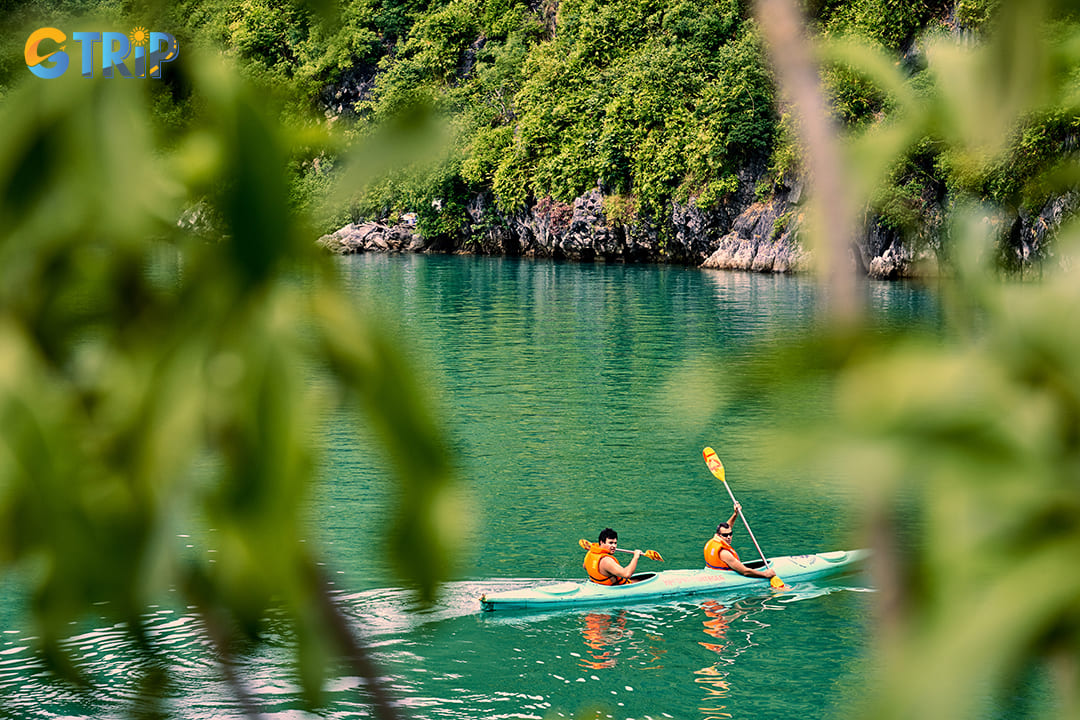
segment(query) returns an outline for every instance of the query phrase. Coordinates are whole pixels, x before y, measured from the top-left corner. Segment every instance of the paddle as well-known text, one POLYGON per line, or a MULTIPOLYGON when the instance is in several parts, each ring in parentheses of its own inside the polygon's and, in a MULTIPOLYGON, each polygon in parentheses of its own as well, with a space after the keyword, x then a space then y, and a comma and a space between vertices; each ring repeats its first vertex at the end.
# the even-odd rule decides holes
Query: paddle
MULTIPOLYGON (((654 550, 644 550, 642 555, 652 560, 663 562, 664 560, 660 553, 654 550)), ((592 544, 584 538, 579 540, 579 545, 582 549, 589 550, 592 544)), ((631 553, 635 552, 627 549, 617 548, 614 550, 618 552, 631 553)))
MULTIPOLYGON (((733 504, 738 503, 726 480, 724 468, 722 463, 714 451, 711 447, 706 447, 703 451, 704 459, 713 475, 722 482, 732 500, 733 504)), ((742 515, 743 522, 764 564, 768 569, 769 565, 744 515, 742 515)), ((773 588, 780 589, 787 587, 783 580, 779 576, 775 575, 769 580, 773 588)))

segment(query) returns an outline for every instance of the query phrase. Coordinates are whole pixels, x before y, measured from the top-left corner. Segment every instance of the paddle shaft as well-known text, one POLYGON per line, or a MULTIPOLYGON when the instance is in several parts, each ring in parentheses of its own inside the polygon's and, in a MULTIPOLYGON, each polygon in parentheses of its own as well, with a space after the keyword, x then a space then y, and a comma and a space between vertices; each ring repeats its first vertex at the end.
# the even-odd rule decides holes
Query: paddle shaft
MULTIPOLYGON (((770 568, 768 561, 765 557, 744 515, 740 509, 739 514, 743 521, 743 523, 747 530, 766 568, 770 568)), ((738 503, 725 478, 722 483, 727 491, 734 505, 738 503)))

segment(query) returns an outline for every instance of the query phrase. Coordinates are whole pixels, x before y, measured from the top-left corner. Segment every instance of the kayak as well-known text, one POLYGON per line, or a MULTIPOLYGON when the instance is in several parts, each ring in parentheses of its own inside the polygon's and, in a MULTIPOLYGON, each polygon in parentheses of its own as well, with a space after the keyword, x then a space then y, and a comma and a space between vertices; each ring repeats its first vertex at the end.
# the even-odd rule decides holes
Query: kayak
MULTIPOLYGON (((769 579, 746 577, 733 571, 705 568, 674 570, 635 574, 631 584, 616 586, 601 585, 588 580, 568 581, 482 595, 479 599, 482 610, 544 609, 601 604, 616 604, 704 593, 720 593, 736 590, 772 589, 769 579)), ((869 555, 869 550, 857 549, 816 554, 776 557, 769 560, 770 567, 788 584, 839 574, 852 570, 869 555)), ((745 563, 749 567, 763 567, 760 561, 745 563)))

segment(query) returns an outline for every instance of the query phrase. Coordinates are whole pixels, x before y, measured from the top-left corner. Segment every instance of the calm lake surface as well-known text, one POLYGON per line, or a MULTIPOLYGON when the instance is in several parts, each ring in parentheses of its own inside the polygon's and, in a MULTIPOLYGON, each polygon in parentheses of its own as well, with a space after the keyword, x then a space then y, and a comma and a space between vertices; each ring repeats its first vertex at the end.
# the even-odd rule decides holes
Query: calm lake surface
MULTIPOLYGON (((351 618, 370 641, 394 695, 414 718, 819 718, 852 702, 866 673, 867 628, 872 616, 873 590, 862 575, 798 586, 790 593, 690 598, 677 602, 541 614, 479 613, 478 595, 546 580, 582 577, 579 537, 593 540, 605 525, 618 529, 621 546, 661 550, 668 568, 699 567, 704 543, 732 505, 701 459, 703 446, 715 447, 765 553, 779 555, 857 547, 858 501, 853 490, 828 478, 776 475, 763 469, 748 439, 777 425, 766 405, 718 409, 713 402, 725 389, 700 382, 701 370, 751 356, 760 342, 781 330, 811 327, 820 293, 812 279, 667 267, 569 264, 469 257, 362 255, 340 259, 340 270, 360 313, 382 318, 417 363, 455 451, 472 512, 463 520, 469 548, 436 607, 419 613, 386 565, 379 533, 396 500, 382 460, 363 429, 344 417, 326 418, 326 478, 314 494, 312 540, 323 548, 351 618)), ((115 627, 94 627, 72 639, 71 647, 100 683, 82 694, 59 687, 43 674, 9 594, 0 599, 4 636, 0 651, 0 717, 117 717, 127 714, 138 660, 115 627)), ((241 718, 205 649, 194 619, 182 611, 152 608, 150 629, 172 660, 177 680, 166 707, 173 718, 241 718)), ((267 718, 370 718, 356 679, 342 678, 327 688, 326 707, 317 713, 304 712, 283 633, 250 658, 243 675, 267 718)), ((916 285, 885 283, 865 287, 872 313, 900 323, 936 323, 933 293, 916 285)), ((756 553, 740 524, 734 541, 745 559, 756 553)), ((659 569, 643 558, 639 569, 659 569)))

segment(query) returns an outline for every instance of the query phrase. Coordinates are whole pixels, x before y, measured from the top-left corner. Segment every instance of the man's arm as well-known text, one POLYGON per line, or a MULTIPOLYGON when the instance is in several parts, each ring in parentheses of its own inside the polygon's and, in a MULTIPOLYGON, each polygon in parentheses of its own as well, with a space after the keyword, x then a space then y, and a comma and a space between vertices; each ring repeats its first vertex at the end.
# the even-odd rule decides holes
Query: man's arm
POLYGON ((772 569, 766 569, 761 571, 748 567, 735 557, 733 553, 725 549, 721 551, 721 558, 728 566, 737 572, 745 576, 769 579, 776 575, 772 569))
POLYGON ((641 555, 641 550, 635 550, 633 557, 626 567, 622 567, 613 557, 605 557, 600 560, 599 567, 600 571, 610 576, 620 577, 629 580, 636 570, 637 563, 641 555))
POLYGON ((738 515, 741 508, 741 505, 736 501, 734 505, 733 512, 731 516, 727 522, 729 527, 734 528, 734 523, 738 515))

